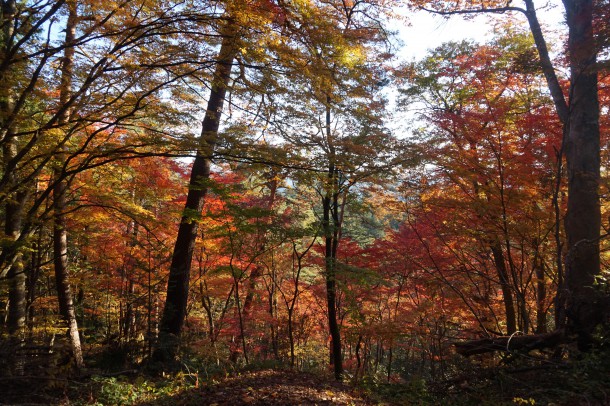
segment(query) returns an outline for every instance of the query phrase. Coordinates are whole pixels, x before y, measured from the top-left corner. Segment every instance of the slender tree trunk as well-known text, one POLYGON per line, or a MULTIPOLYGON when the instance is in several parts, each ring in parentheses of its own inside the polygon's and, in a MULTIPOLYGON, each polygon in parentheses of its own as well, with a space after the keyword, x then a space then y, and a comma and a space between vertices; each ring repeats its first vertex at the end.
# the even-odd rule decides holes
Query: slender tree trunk
POLYGON ((55 277, 60 313, 67 324, 68 330, 68 334, 72 352, 77 368, 83 367, 83 360, 80 339, 72 294, 69 281, 67 262, 67 234, 65 228, 65 223, 63 213, 65 206, 64 193, 63 182, 60 182, 53 193, 57 193, 54 198, 55 210, 54 239, 54 255, 55 277))
POLYGON ((333 366, 335 379, 340 382, 343 378, 342 351, 340 332, 337 316, 336 283, 336 255, 338 247, 338 228, 340 227, 338 215, 338 171, 335 165, 334 149, 331 138, 331 118, 330 97, 327 97, 326 114, 326 132, 328 143, 330 147, 329 162, 327 177, 326 193, 323 199, 323 228, 325 236, 325 271, 329 329, 331 337, 331 352, 330 359, 333 366))
POLYGON ((554 300, 555 308, 554 316, 555 324, 555 328, 562 330, 565 328, 565 301, 566 295, 564 277, 563 248, 564 244, 561 233, 561 211, 559 199, 560 199, 562 175, 563 169, 563 161, 564 141, 566 138, 567 128, 564 123, 562 144, 557 154, 557 163, 556 176, 552 200, 555 223, 554 229, 555 251, 555 260, 557 280, 557 288, 554 300))
POLYGON ((136 312, 134 300, 135 296, 135 284, 132 279, 128 278, 127 285, 128 283, 127 294, 127 300, 124 319, 123 322, 124 338, 126 342, 130 341, 132 337, 135 337, 136 333, 136 312))
POLYGON ((303 268, 302 260, 313 246, 317 237, 317 233, 307 248, 300 254, 297 251, 296 243, 293 240, 293 270, 294 268, 294 262, 296 258, 296 271, 294 274, 294 289, 291 297, 288 302, 285 300, 287 304, 288 318, 288 332, 290 344, 291 363, 291 367, 295 368, 296 364, 294 330, 294 312, 299 295, 299 283, 301 272, 303 268))
POLYGON ((149 254, 149 262, 147 272, 147 331, 146 338, 147 346, 145 356, 152 356, 152 339, 153 335, 152 330, 152 314, 153 310, 152 299, 153 288, 152 283, 152 265, 150 259, 150 251, 149 254))
MULTIPOLYGON (((517 329, 517 320, 512 290, 510 280, 510 276, 507 268, 504 254, 502 248, 502 244, 500 240, 497 236, 493 236, 489 241, 489 245, 493 258, 496 271, 500 284, 505 312, 507 333, 512 335, 517 329)), ((475 196, 479 195, 480 186, 477 180, 472 182, 475 196)), ((477 145, 474 141, 469 144, 472 151, 477 151, 477 145)), ((481 209, 477 209, 477 213, 480 218, 484 218, 485 216, 481 209)), ((503 213, 505 213, 504 206, 504 201, 503 190, 501 190, 503 213)), ((490 203, 490 197, 486 192, 487 203, 490 203)), ((475 155, 475 163, 479 163, 478 155, 475 155)), ((506 230, 506 223, 504 220, 503 225, 503 230, 506 230)), ((477 204, 476 207, 483 207, 477 204)), ((503 185, 503 181, 500 183, 503 185)))
MULTIPOLYGON (((23 332, 25 326, 26 314, 26 278, 25 269, 23 261, 23 253, 16 247, 13 256, 12 263, 8 272, 7 277, 9 281, 9 296, 7 325, 10 336, 15 336, 23 332)), ((22 207, 18 200, 17 202, 7 202, 5 215, 6 221, 5 230, 5 234, 12 241, 17 241, 21 228, 21 215, 22 207)))
POLYGON ((274 322, 270 323, 271 347, 275 361, 280 359, 279 348, 279 333, 278 324, 279 323, 275 322, 277 313, 277 299, 275 289, 275 284, 271 284, 271 290, 269 293, 269 310, 270 320, 274 320, 274 322))
MULTIPOLYGON (((239 334, 235 339, 241 344, 243 355, 246 365, 249 365, 249 360, 246 341, 243 311, 239 295, 239 279, 236 274, 235 270, 231 264, 231 268, 234 282, 234 291, 236 307, 238 317, 239 327, 239 334)), ((237 362, 238 356, 238 352, 234 350, 231 354, 230 358, 233 363, 237 362)))
POLYGON ((359 335, 355 350, 355 354, 357 362, 356 366, 355 379, 357 381, 358 381, 359 375, 361 368, 364 369, 362 363, 360 352, 362 345, 363 340, 362 339, 362 335, 359 335))
MULTIPOLYGON (((9 194, 5 208, 5 225, 4 230, 6 239, 14 244, 5 249, 11 253, 7 257, 9 264, 9 269, 7 275, 9 282, 9 295, 7 325, 9 333, 13 337, 22 332, 25 326, 26 316, 26 279, 23 254, 17 244, 21 231, 23 206, 25 198, 23 192, 15 192, 19 182, 16 172, 10 169, 9 164, 17 157, 17 141, 15 137, 11 118, 14 112, 14 90, 11 86, 14 82, 10 66, 6 64, 7 68, 0 73, 0 140, 3 145, 3 163, 8 181, 6 187, 9 194)), ((2 1, 2 58, 7 58, 11 51, 13 43, 15 26, 16 4, 14 0, 2 1)))
POLYGON ((499 278, 502 292, 506 317, 507 329, 507 334, 513 334, 516 330, 516 317, 510 281, 500 242, 496 239, 490 246, 494 260, 495 267, 499 278))
POLYGON ((536 280, 536 309, 537 313, 536 322, 536 333, 538 334, 547 333, 546 315, 547 315, 545 307, 546 295, 546 285, 544 269, 544 264, 539 258, 534 264, 535 268, 536 280))
POLYGON ((202 307, 203 307, 206 313, 208 321, 208 334, 210 339, 210 343, 215 352, 216 347, 215 338, 215 325, 209 296, 204 292, 208 289, 205 289, 203 281, 200 281, 199 286, 202 307))
MULTIPOLYGON (((130 237, 129 241, 125 244, 128 249, 128 255, 123 259, 123 263, 121 271, 121 313, 120 322, 119 339, 128 342, 136 335, 136 311, 137 307, 135 300, 136 287, 133 278, 128 275, 133 268, 129 265, 133 259, 133 249, 136 247, 139 230, 138 224, 134 221, 129 221, 127 228, 127 237, 130 237), (122 312, 123 304, 122 298, 125 298, 124 308, 126 309, 122 312)), ((135 197, 136 192, 134 187, 131 193, 131 199, 133 204, 137 203, 135 197)))
POLYGON ((387 374, 387 382, 389 383, 391 380, 392 365, 393 357, 393 349, 392 344, 391 342, 388 351, 388 355, 387 374))
MULTIPOLYGON (((60 313, 68 327, 68 336, 76 366, 80 369, 83 365, 81 345, 72 294, 69 281, 67 245, 67 234, 65 217, 67 181, 62 178, 61 170, 56 173, 56 182, 53 193, 54 229, 53 236, 54 258, 55 277, 60 313)), ((67 2, 69 12, 66 27, 64 56, 62 66, 60 88, 60 105, 66 105, 71 95, 74 58, 74 41, 76 33, 77 15, 77 5, 75 0, 67 2)), ((67 126, 69 119, 69 113, 66 109, 58 121, 61 126, 67 126)), ((64 153, 59 154, 60 164, 64 162, 64 153)))
MULTIPOLYGON (((236 296, 236 302, 238 306, 239 326, 239 331, 238 335, 235 339, 242 344, 242 349, 246 363, 247 365, 248 361, 246 339, 245 335, 247 327, 246 324, 250 321, 256 287, 256 283, 262 274, 263 267, 257 264, 254 264, 254 268, 248 280, 248 285, 246 296, 244 300, 243 306, 240 306, 239 296, 236 296)), ((237 362, 239 351, 236 350, 231 352, 230 359, 233 363, 237 362)), ((236 293, 238 288, 239 280, 234 275, 236 293)))
POLYGON ((208 189, 207 185, 210 175, 211 159, 217 140, 221 114, 228 85, 230 80, 231 68, 236 52, 234 44, 236 32, 236 26, 229 20, 223 32, 223 40, 220 48, 206 113, 203 121, 199 147, 192 167, 188 193, 172 257, 167 288, 167 295, 160 326, 159 342, 153 358, 160 360, 165 360, 175 356, 178 345, 178 340, 185 320, 189 287, 191 265, 199 221, 208 189))
POLYGON ((288 333, 290 349, 290 364, 291 368, 295 368, 295 345, 294 341, 293 320, 293 307, 291 306, 288 310, 288 333))
POLYGON ((32 249, 30 263, 30 268, 27 274, 27 300, 26 307, 28 312, 27 319, 28 329, 31 333, 34 326, 35 312, 35 306, 32 305, 36 299, 36 288, 41 272, 43 260, 42 259, 42 250, 43 228, 39 227, 37 232, 36 241, 32 246, 32 249))

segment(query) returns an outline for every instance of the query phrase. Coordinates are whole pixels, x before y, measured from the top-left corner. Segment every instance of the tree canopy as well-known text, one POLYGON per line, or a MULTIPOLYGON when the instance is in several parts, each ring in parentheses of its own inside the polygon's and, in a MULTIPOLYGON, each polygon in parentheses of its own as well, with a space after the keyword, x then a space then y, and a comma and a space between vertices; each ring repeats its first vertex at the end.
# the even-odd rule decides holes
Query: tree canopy
MULTIPOLYGON (((524 361, 526 371, 607 355, 610 303, 608 289, 608 138, 610 99, 608 4, 605 0, 564 0, 565 32, 552 36, 538 21, 542 3, 360 0, 118 1, 2 1, 0 20, 0 218, 4 229, 0 245, 1 363, 10 378, 36 376, 37 369, 81 373, 91 367, 121 370, 136 365, 167 372, 197 364, 197 370, 225 371, 271 363, 303 371, 332 371, 337 381, 386 382, 408 386, 465 385, 467 370, 524 361), (449 18, 485 13, 497 21, 489 38, 447 42, 431 50, 420 60, 400 60, 400 42, 390 23, 407 24, 403 8, 431 11, 449 18), (60 355, 51 360, 31 353, 43 348, 60 355)), ((587 387, 586 397, 597 401, 608 381, 601 378, 599 387, 587 387)))

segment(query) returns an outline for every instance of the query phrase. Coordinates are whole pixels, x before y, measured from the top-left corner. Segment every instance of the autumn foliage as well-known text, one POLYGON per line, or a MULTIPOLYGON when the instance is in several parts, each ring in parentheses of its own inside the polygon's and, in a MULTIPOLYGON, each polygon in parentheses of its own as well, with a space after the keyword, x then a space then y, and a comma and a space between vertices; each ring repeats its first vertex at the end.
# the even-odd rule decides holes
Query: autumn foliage
MULTIPOLYGON (((458 379, 468 362, 456 353, 455 343, 473 342, 466 355, 481 354, 478 365, 494 365, 512 355, 508 337, 532 336, 552 339, 531 347, 525 337, 522 346, 540 359, 559 359, 575 351, 571 343, 577 335, 581 351, 601 339, 598 326, 607 318, 607 216, 610 77, 604 62, 597 69, 599 104, 601 238, 581 244, 599 244, 601 269, 590 288, 599 297, 594 329, 581 325, 587 318, 572 291, 579 246, 563 223, 576 186, 569 182, 576 170, 564 161, 570 133, 537 52, 538 41, 512 21, 501 26, 489 41, 448 42, 432 50, 421 61, 397 61, 392 34, 381 23, 394 16, 395 3, 382 1, 101 2, 71 1, 23 3, 3 0, 0 73, 0 141, 3 147, 0 194, 3 237, 0 246, 0 298, 2 366, 13 375, 32 375, 32 359, 13 349, 47 345, 65 335, 71 319, 59 309, 72 305, 81 341, 86 365, 110 370, 162 361, 161 370, 182 363, 222 371, 253 365, 282 365, 298 370, 334 372, 334 378, 399 383, 458 379), (59 282, 58 255, 65 261, 65 293, 59 282), (390 116, 409 111, 400 127, 390 116), (66 238, 64 254, 57 249, 62 234, 66 238)), ((607 9, 596 9, 594 33, 600 59, 608 54, 607 9)), ((575 78, 558 78, 559 90, 569 101, 575 78)), ((558 38, 556 67, 571 67, 558 38)), ((457 11, 440 2, 432 7, 444 12, 457 11)))

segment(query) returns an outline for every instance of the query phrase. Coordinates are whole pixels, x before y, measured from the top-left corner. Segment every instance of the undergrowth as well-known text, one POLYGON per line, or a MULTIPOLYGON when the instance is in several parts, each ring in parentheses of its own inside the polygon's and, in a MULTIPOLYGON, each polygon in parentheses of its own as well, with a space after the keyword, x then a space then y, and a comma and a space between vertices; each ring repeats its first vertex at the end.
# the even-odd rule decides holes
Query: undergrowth
MULTIPOLYGON (((522 405, 610 405, 610 346, 601 345, 595 350, 576 358, 554 360, 541 354, 525 355, 515 354, 498 365, 486 367, 475 359, 461 362, 445 379, 434 379, 414 373, 403 375, 389 384, 385 375, 368 375, 351 384, 374 404, 391 405, 522 405)), ((202 396, 200 389, 217 385, 228 377, 259 370, 281 370, 287 366, 277 361, 262 361, 239 367, 232 364, 223 364, 191 355, 182 358, 179 369, 171 371, 152 370, 140 367, 118 372, 107 372, 99 371, 92 376, 66 379, 52 374, 30 381, 26 378, 15 377, 12 384, 14 392, 6 392, 3 401, 22 403, 35 403, 71 405, 174 405, 176 399, 189 399, 186 405, 199 404, 197 396, 202 396)), ((320 370, 317 375, 320 379, 331 381, 327 371, 320 370)))

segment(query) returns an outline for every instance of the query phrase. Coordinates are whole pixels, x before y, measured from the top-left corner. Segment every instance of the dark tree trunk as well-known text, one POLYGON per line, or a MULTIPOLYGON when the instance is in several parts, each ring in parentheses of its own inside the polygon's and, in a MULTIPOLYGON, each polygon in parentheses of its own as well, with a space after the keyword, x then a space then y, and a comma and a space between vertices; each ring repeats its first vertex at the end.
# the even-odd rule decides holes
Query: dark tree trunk
POLYGON ((331 119, 330 98, 328 96, 326 110, 326 130, 328 142, 330 148, 326 190, 323 200, 323 228, 325 236, 325 272, 329 329, 331 337, 331 350, 330 359, 333 366, 335 379, 340 382, 343 378, 343 372, 340 330, 337 318, 336 281, 336 256, 338 247, 339 233, 338 198, 339 193, 338 188, 338 170, 335 165, 335 153, 331 138, 331 119))
MULTIPOLYGON (((311 244, 302 253, 298 253, 296 247, 296 243, 293 242, 293 258, 296 259, 296 271, 294 281, 294 289, 291 298, 287 301, 284 299, 287 304, 288 320, 288 333, 290 345, 291 366, 293 369, 296 365, 294 329, 294 312, 299 294, 299 280, 303 267, 302 260, 312 247, 317 238, 313 238, 311 244)), ((295 266, 293 262, 293 267, 295 266)))
MULTIPOLYGON (((208 290, 204 286, 203 280, 201 280, 199 284, 199 288, 202 306, 205 310, 208 322, 208 333, 211 345, 214 350, 214 353, 216 353, 215 332, 215 325, 213 312, 209 296, 205 292, 208 290)), ((201 275, 200 279, 202 279, 201 275)))
POLYGON ((127 295, 125 314, 123 321, 123 337, 126 342, 130 341, 136 334, 136 304, 134 300, 135 298, 135 284, 132 279, 128 279, 127 284, 127 295))
POLYGON ((497 240, 491 244, 491 249, 494 260, 495 267, 499 278, 502 292, 506 317, 506 322, 507 334, 512 334, 517 330, 516 325, 516 315, 509 276, 506 265, 500 242, 497 240))
POLYGON ((544 262, 540 259, 534 259, 534 263, 536 278, 536 332, 538 334, 547 333, 547 327, 546 318, 547 314, 546 307, 546 279, 544 270, 545 266, 544 262))
POLYGON ((36 239, 32 246, 32 249, 29 269, 26 273, 27 279, 26 285, 27 295, 27 299, 26 308, 28 312, 26 321, 28 326, 28 330, 31 332, 34 326, 34 322, 36 314, 34 303, 37 297, 36 287, 39 281, 41 275, 43 260, 42 246, 43 236, 43 227, 38 227, 36 239))
MULTIPOLYGON (((9 296, 7 326, 10 335, 15 336, 22 332, 25 326, 26 314, 26 276, 23 261, 23 255, 18 248, 14 248, 17 250, 12 256, 12 263, 7 274, 9 282, 9 296)), ((20 224, 21 208, 19 203, 16 204, 10 203, 6 205, 6 221, 5 234, 13 241, 17 240, 20 229, 20 224)))
POLYGON ((362 335, 359 335, 355 350, 355 354, 357 362, 356 366, 355 379, 357 382, 359 375, 359 373, 362 367, 363 367, 361 358, 360 353, 360 352, 362 345, 363 340, 362 339, 362 335))
POLYGON ((63 182, 59 182, 55 188, 54 193, 54 202, 55 218, 53 242, 54 252, 55 279, 59 305, 60 313, 68 328, 68 335, 75 364, 79 369, 84 365, 74 303, 69 280, 67 254, 67 234, 65 226, 65 221, 63 213, 65 206, 65 190, 63 182))
POLYGON ((155 360, 164 360, 173 357, 177 349, 178 341, 185 320, 189 287, 191 265, 199 221, 208 189, 207 185, 210 175, 211 159, 217 141, 220 118, 228 85, 230 80, 231 68, 236 52, 234 45, 235 35, 235 28, 229 20, 225 29, 222 43, 220 48, 206 113, 203 122, 199 148, 192 167, 188 193, 172 257, 167 288, 167 295, 160 326, 159 342, 154 355, 155 360))
POLYGON ((290 364, 291 368, 295 368, 295 345, 294 341, 293 322, 293 307, 291 306, 288 310, 288 322, 287 320, 288 326, 288 334, 290 350, 290 364))
POLYGON ((598 86, 596 59, 598 51, 592 28, 594 1, 590 0, 564 0, 569 31, 568 49, 571 77, 568 132, 565 146, 568 181, 568 208, 565 225, 568 242, 568 252, 566 260, 566 287, 569 293, 567 305, 568 330, 578 336, 579 347, 584 350, 590 347, 593 331, 602 319, 599 296, 593 287, 596 277, 600 272, 600 250, 599 245, 601 218, 599 195, 600 171, 600 144, 598 86))
MULTIPOLYGON (((269 325, 271 337, 271 349, 275 360, 280 360, 279 347, 279 330, 277 322, 273 322, 269 325)), ((269 294, 269 314, 271 320, 277 320, 277 300, 275 290, 275 285, 276 284, 272 283, 269 294)))
POLYGON ((564 149, 566 157, 568 182, 568 209, 565 221, 568 249, 565 262, 565 288, 560 286, 557 303, 558 320, 561 324, 564 301, 567 320, 567 332, 578 337, 579 347, 584 351, 591 346, 593 329, 603 320, 604 311, 601 307, 601 299, 593 287, 594 278, 600 273, 600 252, 599 245, 601 221, 599 194, 600 170, 600 143, 597 63, 597 46, 593 33, 594 0, 563 0, 569 33, 568 48, 568 60, 570 64, 570 83, 569 102, 566 103, 548 55, 548 51, 539 26, 532 0, 525 0, 527 7, 526 13, 558 115, 564 125, 564 149))

